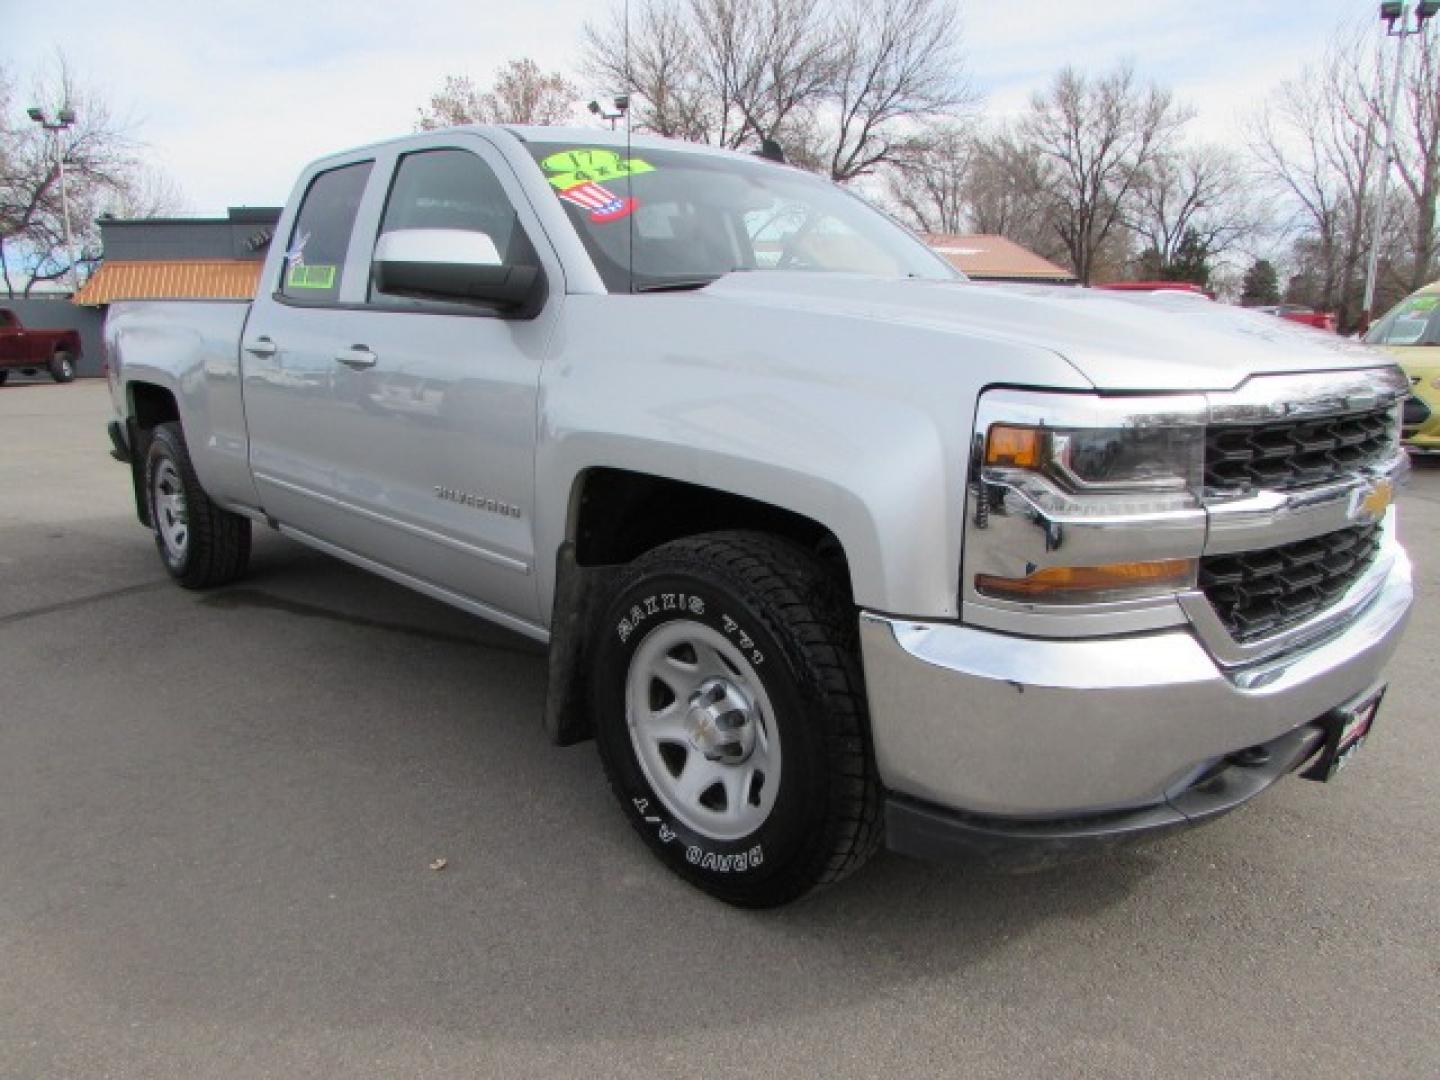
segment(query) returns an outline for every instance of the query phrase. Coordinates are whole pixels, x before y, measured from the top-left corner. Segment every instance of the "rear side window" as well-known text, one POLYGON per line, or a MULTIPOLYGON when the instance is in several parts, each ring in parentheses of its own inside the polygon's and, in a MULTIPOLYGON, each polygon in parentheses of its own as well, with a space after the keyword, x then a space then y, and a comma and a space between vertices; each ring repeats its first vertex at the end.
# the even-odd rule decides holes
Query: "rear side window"
POLYGON ((315 177, 304 196, 285 255, 281 292, 284 297, 304 302, 335 301, 339 295, 346 256, 355 219, 373 163, 363 162, 323 172, 315 177))

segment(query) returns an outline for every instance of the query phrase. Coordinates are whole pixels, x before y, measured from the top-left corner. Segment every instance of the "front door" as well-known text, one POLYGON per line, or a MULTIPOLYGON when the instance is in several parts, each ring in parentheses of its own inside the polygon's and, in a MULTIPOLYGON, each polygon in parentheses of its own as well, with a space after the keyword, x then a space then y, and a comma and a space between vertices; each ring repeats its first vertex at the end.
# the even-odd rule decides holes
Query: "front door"
POLYGON ((322 426, 332 473, 329 493, 345 519, 343 545, 387 566, 531 623, 541 622, 536 589, 533 486, 539 373, 563 294, 558 264, 536 252, 540 229, 505 160, 478 136, 442 136, 395 158, 388 185, 373 184, 357 229, 350 273, 383 234, 401 230, 462 230, 486 233, 506 262, 541 266, 551 286, 547 304, 531 318, 506 317, 493 308, 386 295, 365 279, 347 287, 337 326, 322 426))

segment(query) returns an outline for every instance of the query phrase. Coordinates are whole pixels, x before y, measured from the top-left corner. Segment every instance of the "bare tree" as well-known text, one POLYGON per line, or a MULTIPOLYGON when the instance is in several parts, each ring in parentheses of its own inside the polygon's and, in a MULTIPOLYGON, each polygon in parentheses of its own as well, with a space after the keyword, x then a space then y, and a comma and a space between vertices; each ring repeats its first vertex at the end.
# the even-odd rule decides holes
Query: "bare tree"
POLYGON ((441 89, 432 96, 428 107, 420 109, 417 130, 427 130, 472 123, 553 125, 567 120, 579 97, 579 91, 558 72, 544 74, 532 59, 523 58, 510 61, 497 71, 492 87, 483 91, 467 76, 446 76, 441 89))
POLYGON ((62 55, 35 83, 24 104, 42 107, 53 116, 64 106, 76 111, 76 124, 57 132, 46 132, 22 114, 11 81, 0 71, 0 274, 7 292, 12 295, 21 281, 26 292, 37 283, 65 279, 73 262, 83 275, 101 255, 96 217, 139 189, 145 175, 138 144, 111 111, 104 97, 86 89, 62 55), (74 248, 65 243, 59 161, 63 160, 74 248))
POLYGON ((1363 265, 1369 241, 1369 209, 1380 167, 1382 123, 1367 99, 1367 89, 1356 80, 1356 52, 1363 47, 1353 35, 1342 35, 1332 44, 1320 68, 1309 68, 1298 78, 1284 82, 1253 124, 1249 143, 1261 171, 1291 208, 1290 227, 1297 235, 1296 258, 1308 264, 1304 273, 1313 283, 1314 303, 1336 313, 1342 329, 1353 328, 1360 309, 1363 265))
POLYGON ((612 19, 599 24, 587 23, 582 32, 583 68, 589 77, 609 90, 631 93, 632 120, 637 127, 667 137, 699 142, 724 142, 727 132, 725 101, 716 99, 699 58, 699 50, 689 9, 670 0, 647 0, 632 7, 630 29, 612 19))
POLYGON ((900 215, 922 232, 932 234, 957 234, 966 230, 968 222, 968 198, 972 167, 977 151, 975 140, 968 130, 948 124, 911 140, 905 153, 894 158, 886 177, 888 200, 900 210, 900 215))
POLYGON ((965 76, 959 49, 960 36, 957 8, 952 0, 848 0, 837 27, 831 97, 837 116, 829 143, 828 170, 832 179, 845 182, 867 174, 908 152, 907 125, 916 121, 955 116, 975 104, 976 97, 965 76))
POLYGON ((1250 203, 1247 179, 1236 155, 1218 146, 1194 146, 1157 152, 1139 184, 1127 224, 1142 242, 1161 276, 1166 275, 1183 251, 1188 259, 1205 262, 1225 254, 1256 232, 1259 226, 1255 209, 1250 203))
POLYGON ((600 25, 587 24, 584 31, 585 70, 591 77, 613 89, 631 92, 636 125, 660 134, 716 144, 733 149, 783 139, 787 131, 803 131, 833 84, 834 34, 822 6, 806 0, 650 0, 633 12, 628 41, 622 18, 613 18, 600 25))
POLYGON ((845 181, 861 177, 909 152, 911 139, 922 124, 962 112, 973 101, 960 58, 955 0, 685 0, 647 0, 632 10, 628 36, 620 14, 584 30, 584 68, 592 80, 632 94, 633 122, 644 130, 733 148, 760 147, 767 139, 782 143, 791 159, 845 181))
POLYGON ((1004 236, 1050 259, 1067 260, 1066 251, 1057 234, 1048 225, 1045 214, 1046 171, 1042 160, 1010 131, 999 129, 977 138, 966 189, 967 211, 971 230, 977 233, 1004 236))
POLYGON ((705 0, 690 4, 704 71, 724 114, 733 106, 739 121, 732 123, 726 114, 724 144, 733 147, 780 137, 788 124, 801 120, 823 100, 833 80, 833 40, 821 7, 810 0, 705 0))
MULTIPOLYGON (((1399 221, 1386 223, 1398 235, 1381 237, 1394 293, 1406 294, 1431 281, 1434 275, 1440 238, 1437 234, 1437 201, 1440 197, 1440 25, 1431 20, 1407 50, 1394 143, 1394 165, 1409 205, 1393 214, 1399 221)), ((1367 44, 1370 35, 1361 29, 1340 30, 1335 47, 1357 93, 1363 95, 1372 120, 1383 124, 1388 111, 1392 69, 1383 54, 1367 44)))
POLYGON ((1084 285, 1093 279, 1099 254, 1115 236, 1135 206, 1144 177, 1159 154, 1165 153, 1190 111, 1176 104, 1170 92, 1154 85, 1140 86, 1130 65, 1123 64, 1105 75, 1091 76, 1069 67, 1060 72, 1047 90, 1032 97, 1029 113, 1019 124, 1018 134, 1027 155, 1039 161, 1043 213, 1048 226, 1060 241, 1077 276, 1084 285))

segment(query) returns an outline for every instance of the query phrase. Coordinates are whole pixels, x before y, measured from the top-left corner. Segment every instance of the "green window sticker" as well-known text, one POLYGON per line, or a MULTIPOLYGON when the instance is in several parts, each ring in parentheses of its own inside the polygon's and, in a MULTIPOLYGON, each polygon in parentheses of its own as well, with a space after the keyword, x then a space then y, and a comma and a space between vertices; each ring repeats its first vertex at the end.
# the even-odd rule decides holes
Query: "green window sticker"
POLYGON ((600 183, 622 177, 653 171, 655 167, 638 158, 625 158, 611 150, 600 148, 565 150, 548 156, 540 162, 552 186, 562 191, 586 182, 600 183))
POLYGON ((287 278, 287 284, 289 288, 327 290, 334 287, 337 267, 333 265, 310 265, 302 263, 295 263, 290 266, 287 278))

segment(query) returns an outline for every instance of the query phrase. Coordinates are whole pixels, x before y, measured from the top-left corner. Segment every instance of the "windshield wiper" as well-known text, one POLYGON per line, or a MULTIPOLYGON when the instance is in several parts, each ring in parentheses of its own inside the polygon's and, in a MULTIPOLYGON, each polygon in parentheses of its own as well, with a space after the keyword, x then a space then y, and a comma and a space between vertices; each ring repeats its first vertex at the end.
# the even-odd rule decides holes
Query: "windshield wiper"
POLYGON ((641 293, 676 291, 691 291, 704 288, 718 280, 721 275, 710 276, 688 279, 680 279, 634 285, 634 292, 641 293))

